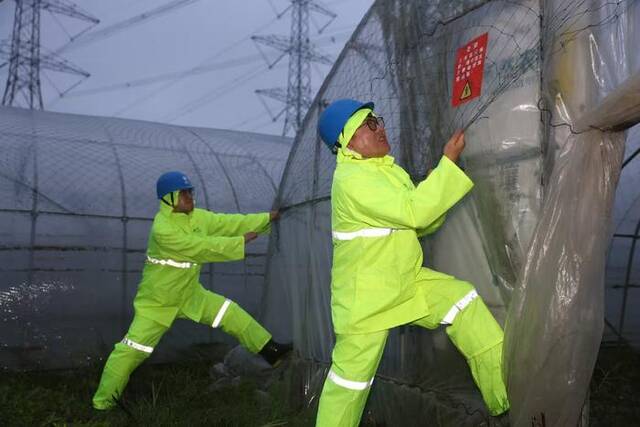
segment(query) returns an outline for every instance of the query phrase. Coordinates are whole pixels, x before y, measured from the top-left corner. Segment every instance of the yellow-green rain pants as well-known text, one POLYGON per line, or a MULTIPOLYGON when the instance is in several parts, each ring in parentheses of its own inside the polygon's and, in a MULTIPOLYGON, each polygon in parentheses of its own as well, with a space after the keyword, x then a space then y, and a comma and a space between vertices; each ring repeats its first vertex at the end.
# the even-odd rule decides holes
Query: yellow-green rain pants
MULTIPOLYGON (((497 415, 508 410, 509 405, 501 369, 503 331, 471 284, 452 278, 430 278, 424 268, 417 276, 417 290, 428 301, 429 315, 410 323, 414 325, 434 329, 441 325, 446 325, 446 331, 452 342, 466 358, 473 377, 491 414, 497 415)), ((338 426, 345 427, 358 425, 388 336, 388 329, 376 332, 357 334, 337 334, 337 340, 332 355, 332 364, 324 385, 320 399, 316 425, 320 427, 338 426)))
MULTIPOLYGON (((126 386, 130 375, 143 361, 149 357, 165 332, 169 327, 136 313, 128 331, 123 340, 116 344, 105 365, 98 389, 93 398, 93 406, 97 409, 107 409, 115 405, 115 399, 119 398, 126 386)), ((209 291, 199 286, 194 294, 186 303, 185 309, 178 312, 177 318, 188 318, 192 320, 215 328, 219 327, 227 333, 237 338, 242 345, 254 354, 260 351, 272 336, 264 328, 237 304, 224 297, 209 291)))

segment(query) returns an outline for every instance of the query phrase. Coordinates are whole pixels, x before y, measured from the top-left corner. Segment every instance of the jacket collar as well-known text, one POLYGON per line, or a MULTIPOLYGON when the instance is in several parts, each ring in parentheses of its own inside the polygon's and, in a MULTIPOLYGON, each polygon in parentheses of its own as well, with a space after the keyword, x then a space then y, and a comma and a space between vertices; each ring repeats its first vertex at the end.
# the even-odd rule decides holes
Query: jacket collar
POLYGON ((337 163, 352 163, 365 165, 386 166, 393 166, 395 162, 394 156, 387 155, 383 157, 375 158, 362 158, 359 154, 352 151, 348 149, 340 149, 337 154, 337 163))
MULTIPOLYGON (((180 213, 173 212, 173 208, 161 201, 159 203, 159 210, 160 214, 175 224, 187 228, 184 230, 189 230, 189 224, 190 220, 193 215, 193 211, 188 214, 180 213)), ((177 199, 177 194, 174 194, 174 199, 178 200, 177 199)))

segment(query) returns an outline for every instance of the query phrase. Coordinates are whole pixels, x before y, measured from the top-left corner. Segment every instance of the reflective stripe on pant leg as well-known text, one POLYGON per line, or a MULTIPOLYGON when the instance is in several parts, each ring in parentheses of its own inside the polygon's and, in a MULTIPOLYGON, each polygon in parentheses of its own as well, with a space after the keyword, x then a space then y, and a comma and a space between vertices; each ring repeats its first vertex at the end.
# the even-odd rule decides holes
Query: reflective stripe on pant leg
POLYGON ((363 382, 347 380, 347 379, 341 377, 331 370, 330 370, 328 374, 328 378, 332 380, 336 384, 345 388, 353 390, 364 390, 370 387, 373 382, 375 377, 368 381, 363 382))
POLYGON ((416 279, 416 283, 420 296, 423 297, 428 307, 428 311, 424 317, 418 319, 410 324, 430 329, 436 329, 451 318, 459 315, 459 309, 457 305, 473 292, 474 288, 470 283, 456 279, 452 276, 422 267, 416 279))
POLYGON ((219 310, 212 324, 212 328, 217 328, 220 324, 228 308, 232 301, 228 299, 226 299, 222 306, 219 310))
POLYGON ((445 329, 454 344, 467 360, 473 377, 491 414, 496 415, 505 411, 510 407, 503 378, 502 351, 503 331, 481 298, 475 298, 465 309, 459 313, 454 324, 445 329))
POLYGON ((117 343, 106 361, 99 385, 93 398, 93 406, 97 409, 107 409, 115 405, 114 398, 118 398, 124 390, 131 374, 142 362, 148 358, 168 327, 148 318, 141 316, 137 312, 124 339, 117 343), (151 344, 144 345, 140 343, 151 344))
POLYGON ((185 308, 188 308, 185 313, 188 318, 198 322, 211 325, 213 327, 219 327, 225 332, 238 339, 241 345, 253 353, 258 353, 271 338, 271 334, 236 303, 219 295, 207 290, 200 286, 192 296, 185 308), (215 317, 212 321, 212 317, 215 312, 215 317))
POLYGON ((460 312, 466 308, 474 299, 478 297, 478 292, 474 289, 453 305, 440 323, 442 324, 451 325, 458 314, 460 312))
POLYGON ((332 365, 325 381, 320 399, 316 421, 316 426, 325 427, 335 426, 346 427, 354 427, 358 426, 370 391, 372 382, 383 352, 388 334, 387 330, 363 334, 338 334, 336 342, 332 355, 332 365))
POLYGON ((437 328, 450 310, 455 306, 455 322, 446 327, 446 332, 457 349, 463 354, 469 365, 473 377, 491 413, 495 414, 503 412, 509 405, 504 384, 501 377, 502 372, 501 349, 503 334, 502 330, 484 303, 481 297, 475 296, 471 299, 473 288, 471 284, 440 273, 423 268, 418 278, 420 288, 427 299, 431 313, 413 324, 432 329, 437 328), (459 310, 458 303, 470 300, 463 310, 459 310))
POLYGON ((154 349, 153 347, 143 345, 135 342, 131 340, 126 337, 124 337, 121 342, 126 345, 134 349, 147 353, 152 353, 154 349))

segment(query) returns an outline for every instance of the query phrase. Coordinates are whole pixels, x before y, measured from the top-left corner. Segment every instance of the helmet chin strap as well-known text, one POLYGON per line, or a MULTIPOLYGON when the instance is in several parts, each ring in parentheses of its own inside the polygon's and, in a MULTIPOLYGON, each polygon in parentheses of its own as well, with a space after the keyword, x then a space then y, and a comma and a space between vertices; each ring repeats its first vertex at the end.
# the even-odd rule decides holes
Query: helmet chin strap
POLYGON ((174 204, 174 199, 173 192, 171 192, 170 194, 169 192, 171 199, 171 203, 170 203, 166 200, 165 199, 166 195, 161 198, 161 201, 170 207, 175 207, 174 204))

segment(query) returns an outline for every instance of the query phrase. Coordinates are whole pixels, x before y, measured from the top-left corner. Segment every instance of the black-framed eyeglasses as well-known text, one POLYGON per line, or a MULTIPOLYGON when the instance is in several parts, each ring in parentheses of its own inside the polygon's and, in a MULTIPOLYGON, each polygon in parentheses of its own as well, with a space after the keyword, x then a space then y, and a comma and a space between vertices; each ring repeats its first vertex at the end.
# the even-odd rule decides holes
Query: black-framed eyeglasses
POLYGON ((383 128, 385 127, 385 125, 384 120, 382 116, 368 116, 365 120, 361 126, 361 127, 365 125, 366 124, 369 129, 374 132, 378 129, 379 126, 383 128))

